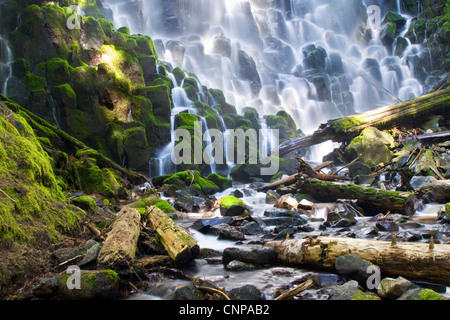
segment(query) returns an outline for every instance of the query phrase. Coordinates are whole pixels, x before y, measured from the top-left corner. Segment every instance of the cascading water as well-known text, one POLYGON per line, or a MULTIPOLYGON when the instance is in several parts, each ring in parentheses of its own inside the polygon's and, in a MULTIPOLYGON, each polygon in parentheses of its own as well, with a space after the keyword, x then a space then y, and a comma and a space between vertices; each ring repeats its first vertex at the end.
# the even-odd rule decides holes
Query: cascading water
MULTIPOLYGON (((250 1, 238 0, 145 0, 126 1, 118 0, 104 0, 111 9, 117 26, 126 25, 135 33, 144 33, 162 41, 163 46, 158 47, 159 58, 196 74, 205 87, 222 89, 228 102, 235 105, 240 113, 245 106, 255 107, 261 117, 283 110, 292 116, 298 128, 307 134, 317 129, 319 125, 333 118, 349 115, 394 103, 392 99, 378 90, 361 75, 360 69, 387 91, 401 100, 407 100, 422 94, 422 85, 415 79, 413 67, 408 63, 408 55, 418 50, 417 46, 408 46, 401 56, 394 56, 381 42, 382 25, 373 31, 361 29, 369 19, 367 8, 374 1, 362 1, 330 0, 250 1), (362 31, 373 39, 368 42, 362 39, 362 31)), ((400 2, 393 10, 401 13, 400 2)))
MULTIPOLYGON (((0 77, 1 93, 6 96, 7 95, 8 83, 12 75, 12 69, 13 57, 11 49, 9 45, 9 42, 5 34, 0 34, 0 77)), ((0 4, 0 16, 4 16, 2 14, 4 4, 0 4)))

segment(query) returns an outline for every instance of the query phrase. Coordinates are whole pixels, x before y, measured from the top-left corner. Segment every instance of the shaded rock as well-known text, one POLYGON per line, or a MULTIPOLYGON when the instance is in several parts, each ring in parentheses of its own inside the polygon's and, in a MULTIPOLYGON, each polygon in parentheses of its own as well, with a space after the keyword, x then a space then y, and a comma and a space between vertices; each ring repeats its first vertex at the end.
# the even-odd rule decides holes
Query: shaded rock
POLYGON ((331 297, 330 300, 352 300, 353 297, 360 291, 358 287, 358 282, 354 280, 351 280, 342 285, 338 287, 331 297))
POLYGON ((421 187, 423 185, 428 183, 432 183, 437 181, 437 179, 432 176, 413 176, 410 181, 410 185, 413 189, 417 189, 421 187))
POLYGON ((256 266, 252 264, 236 260, 233 260, 225 266, 225 269, 231 271, 250 271, 256 269, 256 266))
POLYGON ((230 207, 224 210, 223 211, 221 207, 221 212, 223 216, 238 216, 249 215, 250 213, 250 211, 247 206, 236 204, 238 205, 233 205, 230 207))
POLYGON ((377 292, 380 297, 384 299, 394 300, 400 297, 408 291, 408 290, 418 288, 418 286, 406 279, 402 277, 398 277, 397 279, 388 278, 384 278, 381 282, 377 292))
POLYGON ((227 265, 230 261, 236 260, 257 265, 260 266, 273 264, 277 262, 277 256, 276 252, 274 248, 265 247, 261 246, 250 246, 252 247, 238 248, 226 248, 223 253, 222 257, 224 265, 227 265))
POLYGON ((380 221, 376 223, 376 227, 381 231, 385 231, 390 232, 398 231, 399 229, 398 225, 394 222, 388 221, 380 221))
POLYGON ((110 299, 116 298, 119 290, 119 277, 117 273, 111 270, 93 270, 95 271, 80 270, 79 289, 72 286, 77 284, 76 274, 62 274, 57 278, 58 284, 58 298, 65 300, 87 300, 110 299))
POLYGON ((81 267, 84 266, 85 266, 91 263, 95 263, 101 249, 101 244, 94 241, 95 242, 92 246, 88 247, 86 252, 85 255, 81 261, 76 264, 81 267))
POLYGON ((235 288, 227 292, 228 297, 232 300, 262 300, 264 299, 263 295, 259 289, 252 285, 247 285, 239 288, 235 288))
POLYGON ((210 227, 221 224, 230 224, 234 221, 232 217, 222 217, 224 218, 204 219, 200 219, 195 221, 190 227, 190 228, 194 229, 203 233, 206 233, 209 229, 210 227))
POLYGON ((280 196, 277 192, 273 191, 268 191, 266 194, 266 203, 269 204, 276 204, 280 198, 280 196))
POLYGON ((416 288, 407 291, 401 296, 396 300, 444 300, 447 299, 443 296, 430 289, 416 288))
POLYGON ((341 256, 336 259, 335 263, 335 267, 339 274, 343 275, 352 279, 356 280, 360 283, 365 285, 367 280, 372 274, 367 272, 369 267, 373 264, 363 259, 357 255, 344 255, 346 256, 341 256))
POLYGON ((191 284, 177 289, 173 295, 171 300, 203 300, 203 296, 200 290, 196 288, 193 284, 191 284))
POLYGON ((216 234, 220 240, 232 240, 234 241, 245 240, 245 237, 243 232, 239 231, 235 228, 227 224, 219 224, 213 226, 208 230, 208 234, 216 234))

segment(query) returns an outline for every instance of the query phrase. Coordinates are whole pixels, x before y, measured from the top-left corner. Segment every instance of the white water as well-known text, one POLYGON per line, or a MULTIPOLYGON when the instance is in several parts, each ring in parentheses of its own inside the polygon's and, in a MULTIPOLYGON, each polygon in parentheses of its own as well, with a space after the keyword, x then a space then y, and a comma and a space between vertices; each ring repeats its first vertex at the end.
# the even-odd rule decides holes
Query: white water
POLYGON ((6 96, 7 92, 8 82, 12 75, 12 70, 13 56, 9 44, 8 40, 2 36, 0 36, 0 75, 1 93, 6 96))
MULTIPOLYGON (((393 100, 377 91, 355 72, 353 65, 362 68, 366 59, 375 59, 380 66, 381 76, 380 82, 395 95, 404 100, 421 95, 422 85, 414 78, 412 67, 407 64, 406 57, 414 48, 408 48, 403 57, 392 58, 392 53, 387 51, 378 38, 379 29, 374 34, 374 39, 366 45, 360 39, 359 28, 365 21, 364 8, 345 7, 345 0, 303 0, 284 1, 286 8, 282 5, 277 6, 276 1, 211 0, 136 0, 131 3, 120 0, 105 0, 106 4, 112 9, 116 27, 126 25, 135 33, 143 33, 162 40, 166 48, 158 52, 160 58, 197 75, 204 86, 223 90, 228 102, 237 106, 238 113, 246 106, 256 107, 261 117, 284 110, 293 117, 299 129, 307 134, 316 130, 320 124, 334 118, 365 111, 384 105, 392 104, 393 100), (331 89, 331 100, 321 98, 313 82, 315 76, 305 70, 303 49, 310 44, 323 47, 327 53, 324 74, 331 89), (251 82, 243 73, 239 63, 242 51, 253 59, 258 73, 251 82), (169 50, 167 45, 172 39, 181 42, 185 50, 184 55, 169 50), (224 40, 229 47, 224 50, 216 45, 218 40, 224 40), (340 74, 329 70, 334 63, 338 64, 340 74), (259 80, 260 90, 253 88, 259 80)), ((400 11, 399 3, 396 11, 400 11)), ((316 154, 322 155, 323 151, 316 154)))

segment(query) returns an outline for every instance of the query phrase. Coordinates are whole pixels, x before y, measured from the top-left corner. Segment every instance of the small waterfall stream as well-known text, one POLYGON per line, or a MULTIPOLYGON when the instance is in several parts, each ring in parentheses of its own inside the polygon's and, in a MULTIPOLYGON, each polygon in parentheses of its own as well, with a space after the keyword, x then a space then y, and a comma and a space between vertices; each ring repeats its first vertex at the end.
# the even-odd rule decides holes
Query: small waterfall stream
MULTIPOLYGON (((5 35, 3 27, 0 33, 0 81, 1 89, 0 93, 7 96, 8 92, 8 82, 12 76, 12 72, 13 56, 6 34, 5 35)), ((4 3, 0 5, 0 16, 3 16, 2 12, 5 5, 4 3)))

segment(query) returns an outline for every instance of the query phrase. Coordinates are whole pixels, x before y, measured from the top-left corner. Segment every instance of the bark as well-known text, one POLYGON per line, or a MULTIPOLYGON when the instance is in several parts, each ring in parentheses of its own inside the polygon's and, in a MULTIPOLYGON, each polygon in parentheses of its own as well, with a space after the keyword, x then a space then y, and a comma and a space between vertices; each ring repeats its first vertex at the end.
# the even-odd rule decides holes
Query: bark
POLYGON ((375 127, 381 130, 392 128, 396 126, 403 126, 411 128, 419 125, 427 121, 426 115, 433 114, 441 114, 445 117, 449 116, 450 89, 445 89, 405 102, 400 103, 359 114, 328 121, 326 124, 322 124, 318 130, 311 135, 288 141, 281 144, 278 150, 278 155, 282 157, 290 153, 304 148, 331 140, 338 142, 342 142, 358 136, 366 127, 375 127))
POLYGON ((177 264, 183 265, 193 260, 199 255, 200 249, 196 241, 188 234, 186 230, 181 227, 177 224, 161 210, 155 207, 151 206, 146 209, 147 218, 150 223, 152 228, 157 234, 162 245, 163 245, 171 259, 177 264))
POLYGON ((98 256, 98 269, 111 269, 119 272, 124 271, 128 271, 134 262, 137 245, 140 229, 140 214, 136 209, 128 207, 124 207, 117 215, 116 219, 113 223, 111 230, 108 234, 98 256))
POLYGON ((400 213, 410 215, 415 213, 417 198, 413 193, 381 190, 375 188, 360 186, 352 184, 340 183, 336 183, 307 178, 303 176, 298 179, 297 186, 298 192, 307 194, 311 196, 319 202, 332 202, 341 199, 357 199, 360 206, 367 210, 383 212, 400 213))
POLYGON ((407 279, 429 281, 450 286, 450 245, 446 244, 408 243, 397 243, 393 245, 392 242, 361 239, 330 237, 319 237, 315 239, 311 238, 295 240, 287 240, 280 242, 268 242, 266 246, 275 248, 279 261, 287 265, 292 266, 311 268, 319 270, 334 271, 335 262, 338 257, 350 254, 357 254, 362 258, 380 267, 382 274, 387 276, 396 277, 401 276, 407 279))

